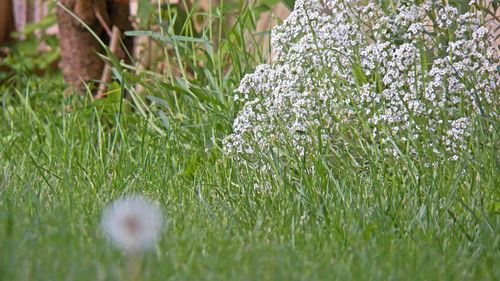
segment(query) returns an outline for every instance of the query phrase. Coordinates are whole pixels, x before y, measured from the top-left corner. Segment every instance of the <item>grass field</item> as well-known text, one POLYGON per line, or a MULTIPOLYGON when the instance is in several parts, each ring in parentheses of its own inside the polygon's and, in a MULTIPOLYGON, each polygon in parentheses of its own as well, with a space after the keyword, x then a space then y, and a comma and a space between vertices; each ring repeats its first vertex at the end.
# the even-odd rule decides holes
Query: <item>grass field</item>
MULTIPOLYGON (((396 161, 362 140, 354 144, 356 154, 327 147, 307 159, 291 154, 286 161, 271 154, 262 159, 272 168, 271 176, 224 153, 222 141, 232 130, 232 122, 242 105, 232 100, 233 93, 245 73, 250 73, 266 56, 248 48, 244 36, 246 15, 243 11, 233 29, 228 32, 230 40, 219 39, 219 45, 202 54, 199 42, 179 42, 174 48, 179 68, 186 70, 202 61, 204 66, 194 70, 194 79, 172 79, 150 73, 131 74, 115 64, 121 82, 113 85, 118 91, 103 100, 93 100, 87 96, 67 96, 59 76, 34 77, 29 68, 12 76, 9 83, 1 86, 0 141, 0 280, 127 280, 127 258, 105 239, 101 226, 101 213, 112 201, 126 194, 138 194, 160 203, 165 218, 164 230, 155 247, 142 256, 141 280, 500 280, 500 164, 498 131, 475 129, 468 142, 471 152, 457 161, 445 159, 438 166, 426 165, 426 159, 405 155, 396 161), (149 99, 135 92, 135 83, 143 83, 149 90, 149 99), (132 95, 127 101, 119 98, 127 91, 132 95), (265 182, 270 188, 253 188, 265 182)), ((356 141, 349 133, 339 133, 341 139, 356 141)), ((498 120, 488 120, 494 128, 498 128, 498 120)))

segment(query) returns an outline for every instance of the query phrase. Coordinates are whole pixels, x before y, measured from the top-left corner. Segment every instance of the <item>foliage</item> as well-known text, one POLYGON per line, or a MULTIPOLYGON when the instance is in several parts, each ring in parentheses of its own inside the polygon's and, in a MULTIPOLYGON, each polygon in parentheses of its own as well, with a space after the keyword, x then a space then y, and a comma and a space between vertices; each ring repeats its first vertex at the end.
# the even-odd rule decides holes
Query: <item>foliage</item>
MULTIPOLYGON (((445 157, 437 167, 423 165, 427 162, 402 150, 398 161, 387 158, 369 136, 361 138, 364 127, 337 132, 343 144, 334 150, 325 143, 306 159, 290 152, 284 159, 272 154, 263 155, 264 163, 272 169, 268 172, 241 163, 225 154, 221 140, 231 132, 233 120, 244 105, 233 100, 233 93, 246 73, 253 73, 269 54, 261 53, 256 44, 259 35, 252 36, 256 15, 266 7, 247 5, 242 0, 235 11, 221 4, 204 14, 212 23, 196 36, 175 32, 166 25, 160 31, 131 33, 150 36, 167 49, 163 59, 177 71, 178 75, 141 70, 111 58, 115 79, 105 100, 65 94, 59 76, 51 75, 39 80, 27 71, 30 83, 24 83, 19 76, 11 80, 13 87, 3 88, 0 116, 0 280, 126 280, 130 265, 122 253, 111 245, 102 230, 101 217, 111 201, 132 194, 158 201, 164 213, 164 229, 151 251, 143 254, 141 280, 485 280, 500 280, 500 269, 497 265, 500 257, 500 186, 497 130, 472 130, 468 146, 471 157, 453 161, 445 157), (227 30, 224 23, 226 16, 236 20, 227 30), (268 183, 271 189, 253 188, 268 183), (52 85, 51 90, 44 91, 46 85, 52 85), (130 99, 121 99, 128 92, 130 99)), ((353 63, 346 71, 359 72, 353 63)), ((288 146, 280 152, 294 151, 288 146)))
POLYGON ((56 14, 51 14, 38 23, 30 23, 26 25, 24 30, 21 34, 17 34, 16 37, 24 36, 25 39, 7 45, 4 49, 6 53, 5 57, 0 58, 0 69, 3 69, 0 73, 0 88, 13 87, 23 88, 30 81, 59 75, 57 71, 57 64, 60 57, 59 44, 56 34, 46 34, 48 28, 54 25, 56 21, 56 14))

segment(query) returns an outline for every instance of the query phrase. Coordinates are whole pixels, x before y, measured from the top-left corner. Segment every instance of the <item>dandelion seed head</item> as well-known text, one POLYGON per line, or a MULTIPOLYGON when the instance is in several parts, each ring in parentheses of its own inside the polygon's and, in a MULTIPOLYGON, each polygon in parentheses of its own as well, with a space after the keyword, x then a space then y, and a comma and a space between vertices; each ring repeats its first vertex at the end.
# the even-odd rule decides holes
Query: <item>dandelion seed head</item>
POLYGON ((150 248, 156 241, 161 231, 162 221, 162 215, 160 209, 154 203, 139 196, 130 196, 121 198, 112 203, 109 207, 105 209, 102 219, 102 225, 105 235, 117 246, 125 251, 134 252, 138 252, 150 248))

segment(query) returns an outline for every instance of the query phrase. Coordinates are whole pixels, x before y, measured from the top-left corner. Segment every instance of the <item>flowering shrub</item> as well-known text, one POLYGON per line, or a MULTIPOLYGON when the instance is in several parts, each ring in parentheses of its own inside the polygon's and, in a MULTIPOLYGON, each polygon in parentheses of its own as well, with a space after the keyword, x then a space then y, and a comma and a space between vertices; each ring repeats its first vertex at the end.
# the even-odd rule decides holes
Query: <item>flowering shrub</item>
POLYGON ((253 74, 246 75, 237 89, 235 99, 244 104, 233 123, 233 133, 224 139, 224 150, 239 160, 257 167, 265 164, 259 160, 259 153, 281 156, 283 149, 300 156, 316 152, 319 143, 336 147, 338 132, 365 132, 358 135, 371 142, 387 156, 398 158, 401 153, 416 154, 420 151, 429 151, 433 159, 445 159, 456 160, 470 150, 469 141, 472 126, 478 116, 491 120, 498 120, 496 109, 499 103, 500 82, 499 67, 499 50, 484 22, 484 18, 479 11, 462 13, 455 7, 443 5, 441 1, 394 1, 394 6, 386 7, 381 0, 363 6, 355 0, 298 0, 294 10, 285 22, 272 31, 272 48, 275 53, 272 63, 258 66, 253 74))

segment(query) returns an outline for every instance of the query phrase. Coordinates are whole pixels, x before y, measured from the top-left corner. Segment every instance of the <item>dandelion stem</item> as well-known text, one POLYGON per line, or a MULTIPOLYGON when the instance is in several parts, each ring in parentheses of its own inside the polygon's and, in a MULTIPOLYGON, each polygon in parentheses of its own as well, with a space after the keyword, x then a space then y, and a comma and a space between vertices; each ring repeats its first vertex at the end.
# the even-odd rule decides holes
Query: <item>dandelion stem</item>
POLYGON ((130 252, 127 256, 126 267, 124 271, 125 275, 127 276, 124 276, 123 280, 132 281, 139 281, 141 276, 141 267, 142 263, 141 256, 140 252, 130 252))

